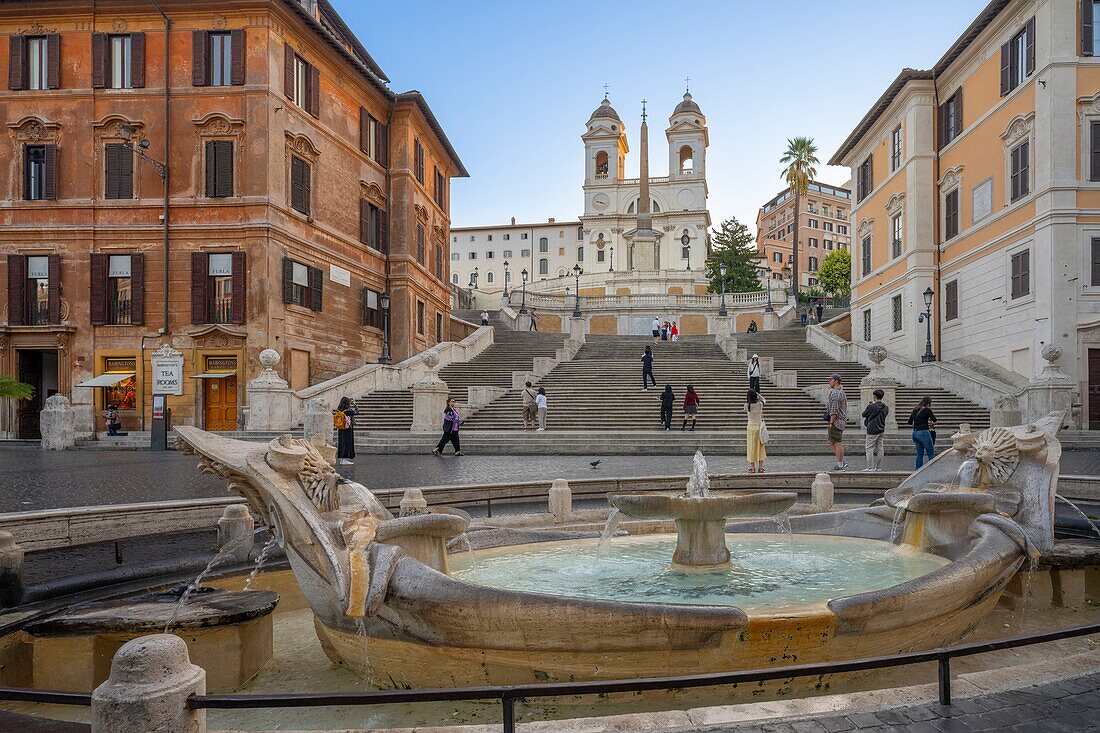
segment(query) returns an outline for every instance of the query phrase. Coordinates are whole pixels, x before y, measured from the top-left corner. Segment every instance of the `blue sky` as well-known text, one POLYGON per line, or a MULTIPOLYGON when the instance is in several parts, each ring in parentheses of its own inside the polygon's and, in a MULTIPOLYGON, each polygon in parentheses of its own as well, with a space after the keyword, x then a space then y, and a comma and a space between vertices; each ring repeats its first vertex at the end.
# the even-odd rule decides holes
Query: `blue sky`
MULTIPOLYGON (((649 100, 652 175, 667 173, 667 151, 663 131, 690 75, 692 93, 707 116, 710 136, 707 161, 711 216, 715 224, 733 214, 754 229, 756 210, 782 188, 779 160, 789 136, 807 135, 816 139, 821 160, 826 161, 903 66, 929 68, 982 9, 987 0, 922 0, 916 3, 840 0, 825 2, 670 1, 534 2, 475 0, 407 0, 403 2, 331 1, 389 76, 395 91, 422 90, 472 176, 454 181, 452 197, 453 226, 504 224, 514 215, 521 222, 574 218, 582 213, 583 149, 579 136, 608 83, 612 102, 629 128, 628 176, 637 176, 637 141, 641 99, 649 100)), ((818 178, 831 183, 847 182, 847 170, 822 167, 818 178)))

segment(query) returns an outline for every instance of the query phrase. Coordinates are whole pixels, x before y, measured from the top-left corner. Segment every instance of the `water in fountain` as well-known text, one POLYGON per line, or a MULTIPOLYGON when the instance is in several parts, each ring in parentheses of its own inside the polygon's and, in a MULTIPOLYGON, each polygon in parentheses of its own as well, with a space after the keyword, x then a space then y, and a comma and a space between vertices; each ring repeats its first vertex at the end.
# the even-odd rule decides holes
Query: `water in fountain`
POLYGON ((894 543, 898 535, 901 520, 906 510, 905 502, 901 502, 895 507, 895 511, 892 523, 889 542, 894 543))
POLYGON ((476 568, 477 566, 477 557, 468 534, 469 533, 463 532, 458 539, 461 540, 464 545, 466 551, 469 555, 472 566, 476 568))
POLYGON ((604 528, 599 539, 597 546, 597 557, 602 556, 610 539, 615 533, 622 518, 622 515, 619 509, 613 508, 609 514, 604 528))
POLYGON ((253 583, 259 574, 264 564, 274 551, 279 542, 273 532, 270 538, 260 551, 255 564, 246 581, 242 589, 244 591, 249 591, 253 583))
POLYGON ((252 534, 245 534, 226 543, 209 562, 204 569, 187 587, 177 602, 165 626, 164 633, 169 633, 181 610, 200 587, 203 581, 214 569, 233 556, 234 552, 247 541, 252 541, 252 534))
POLYGON ((709 496, 710 482, 705 458, 700 450, 697 450, 693 459, 693 470, 687 485, 685 496, 696 498, 709 496))
POLYGON ((981 465, 976 459, 971 458, 962 462, 958 470, 957 474, 959 489, 965 491, 973 491, 981 488, 981 484, 980 477, 981 465))
POLYGON ((1055 493, 1055 499, 1063 502, 1085 521, 1093 533, 1100 537, 1100 530, 1094 525, 1092 520, 1078 507, 1072 502, 1059 494, 1055 493))
POLYGON ((361 667, 361 671, 360 675, 364 686, 369 687, 373 686, 373 667, 370 661, 368 653, 369 636, 367 632, 365 618, 358 618, 355 620, 356 626, 356 634, 359 641, 358 648, 362 650, 361 667))

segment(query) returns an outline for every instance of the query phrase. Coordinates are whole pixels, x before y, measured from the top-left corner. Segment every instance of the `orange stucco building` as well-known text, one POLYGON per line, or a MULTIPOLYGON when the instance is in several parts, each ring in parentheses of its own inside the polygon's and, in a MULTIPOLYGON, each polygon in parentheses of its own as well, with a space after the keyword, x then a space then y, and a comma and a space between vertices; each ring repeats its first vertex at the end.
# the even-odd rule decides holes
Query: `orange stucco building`
POLYGON ((47 0, 0 5, 0 79, 8 80, 1 105, 7 134, 0 136, 0 279, 8 288, 0 331, 0 370, 36 386, 35 400, 6 404, 0 415, 0 435, 34 438, 41 401, 54 392, 70 396, 77 407, 78 431, 88 431, 109 402, 119 404, 124 429, 147 429, 151 408, 151 354, 166 344, 184 357, 182 392, 167 398, 175 423, 235 430, 248 403, 246 381, 258 372, 257 353, 270 347, 282 354, 281 372, 296 390, 381 358, 383 350, 383 293, 389 297, 389 350, 395 363, 449 337, 449 180, 467 173, 424 98, 417 92, 393 93, 382 70, 326 0, 162 0, 163 18, 151 2, 47 0))
MULTIPOLYGON (((817 273, 824 258, 837 249, 850 249, 849 217, 851 208, 850 192, 849 188, 810 181, 808 193, 800 204, 798 231, 799 255, 799 278, 802 289, 818 286, 817 273)), ((773 280, 790 280, 791 274, 783 269, 792 263, 795 234, 795 196, 787 187, 759 209, 756 222, 758 252, 764 253, 773 280)))
POLYGON ((905 69, 878 100, 829 162, 851 167, 854 187, 852 333, 856 341, 873 342, 911 359, 920 359, 926 348, 926 327, 918 323, 926 289, 933 291, 932 350, 938 360, 981 357, 996 366, 1030 379, 1042 370, 1042 349, 1052 344, 1062 348, 1061 368, 1075 379, 1081 394, 1081 425, 1100 428, 1100 44, 1094 29, 1100 18, 1100 3, 1093 0, 992 0, 931 70, 905 69))

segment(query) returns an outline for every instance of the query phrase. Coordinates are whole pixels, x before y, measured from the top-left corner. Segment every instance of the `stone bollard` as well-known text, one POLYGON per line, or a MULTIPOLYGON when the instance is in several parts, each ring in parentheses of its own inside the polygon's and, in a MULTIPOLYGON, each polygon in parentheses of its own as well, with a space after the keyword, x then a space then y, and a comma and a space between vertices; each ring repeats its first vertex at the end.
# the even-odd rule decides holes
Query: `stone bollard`
POLYGON ((404 493, 400 503, 400 507, 399 516, 403 517, 420 515, 428 513, 427 503, 420 488, 407 488, 404 493))
POLYGON ((557 360, 551 357, 534 357, 533 360, 532 372, 538 375, 540 378, 550 373, 557 365, 557 360))
POLYGON ((576 341, 582 344, 586 341, 587 329, 587 322, 584 317, 576 318, 570 316, 569 323, 569 339, 576 341))
POLYGON ((76 444, 75 421, 75 414, 68 398, 62 395, 54 395, 46 399, 44 407, 40 414, 41 446, 43 450, 65 450, 73 448, 76 444))
POLYGON ((814 512, 824 512, 828 511, 832 508, 834 499, 834 485, 828 473, 817 473, 811 487, 811 507, 814 512))
POLYGON ((157 634, 138 638, 124 644, 113 658, 109 679, 94 690, 92 697, 92 733, 203 733, 207 730, 205 710, 189 710, 186 701, 193 694, 203 695, 206 691, 206 671, 190 662, 186 645, 182 639, 174 635, 157 634))
POLYGON ((22 599, 23 591, 22 573, 24 560, 24 550, 17 544, 13 535, 6 531, 0 531, 0 608, 8 608, 18 605, 22 599))
POLYGON ((333 443, 333 413, 327 402, 319 397, 308 400, 304 408, 302 418, 304 439, 310 440, 316 435, 321 434, 327 443, 333 443))
POLYGON ((226 507, 222 516, 218 521, 218 548, 222 550, 232 543, 231 556, 239 563, 247 563, 254 545, 254 539, 255 521, 246 504, 234 504, 226 507))
POLYGON ((568 521, 572 512, 571 491, 567 481, 563 479, 558 479, 553 481, 549 492, 549 501, 548 499, 549 510, 555 521, 559 523, 568 521))

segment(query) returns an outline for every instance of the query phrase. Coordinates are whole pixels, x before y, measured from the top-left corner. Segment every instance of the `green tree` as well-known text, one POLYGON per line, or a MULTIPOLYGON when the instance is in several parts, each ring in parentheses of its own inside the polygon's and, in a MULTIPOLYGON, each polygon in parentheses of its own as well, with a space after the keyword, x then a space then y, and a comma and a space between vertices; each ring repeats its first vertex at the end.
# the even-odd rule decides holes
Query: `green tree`
POLYGON ((712 230, 712 237, 715 245, 713 254, 707 264, 707 275, 710 281, 709 291, 713 293, 720 292, 723 279, 720 270, 720 265, 725 265, 724 287, 726 292, 754 292, 762 289, 757 273, 756 249, 754 239, 747 227, 732 216, 721 223, 720 227, 712 230))
POLYGON ((810 182, 816 176, 816 167, 819 163, 816 153, 817 149, 812 138, 804 137, 798 137, 788 140, 788 148, 780 160, 781 164, 787 166, 782 176, 795 196, 794 219, 795 224, 792 244, 791 281, 793 290, 797 293, 799 286, 799 246, 800 212, 802 199, 806 196, 810 182))
POLYGON ((0 375, 0 398, 29 399, 32 397, 34 390, 32 386, 18 381, 8 375, 0 375))
POLYGON ((849 250, 841 248, 833 251, 825 257, 820 266, 817 275, 819 284, 826 293, 833 296, 845 297, 849 295, 851 290, 851 256, 849 250))

